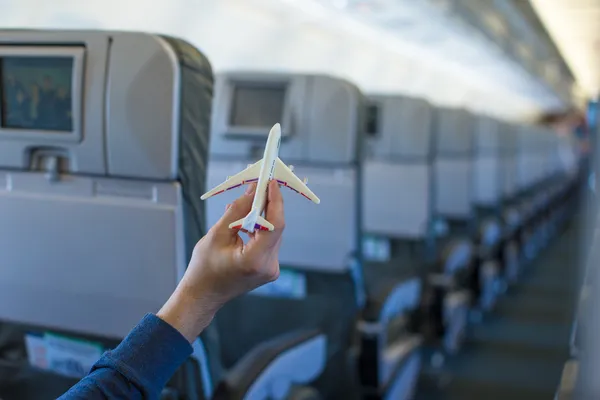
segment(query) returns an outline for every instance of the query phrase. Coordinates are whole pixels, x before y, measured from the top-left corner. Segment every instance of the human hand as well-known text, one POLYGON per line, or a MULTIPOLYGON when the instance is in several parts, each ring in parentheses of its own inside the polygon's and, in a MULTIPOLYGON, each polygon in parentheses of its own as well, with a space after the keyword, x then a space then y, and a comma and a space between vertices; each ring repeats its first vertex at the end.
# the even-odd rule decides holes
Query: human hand
POLYGON ((250 212, 256 186, 252 184, 245 193, 228 207, 223 216, 196 245, 186 272, 175 292, 157 315, 180 331, 191 343, 209 323, 217 310, 228 301, 238 296, 277 279, 279 275, 278 253, 285 224, 282 194, 275 180, 269 183, 266 209, 266 219, 274 225, 275 231, 257 231, 249 235, 249 241, 245 245, 237 230, 229 230, 229 224, 243 218, 250 212))

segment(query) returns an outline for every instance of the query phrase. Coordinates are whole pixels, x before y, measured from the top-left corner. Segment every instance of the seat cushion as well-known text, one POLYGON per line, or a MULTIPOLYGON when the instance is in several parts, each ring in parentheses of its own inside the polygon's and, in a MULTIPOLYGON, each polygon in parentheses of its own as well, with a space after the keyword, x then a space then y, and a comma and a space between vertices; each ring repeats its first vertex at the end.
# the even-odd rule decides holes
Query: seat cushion
POLYGON ((329 398, 341 398, 336 382, 341 379, 351 379, 341 373, 347 366, 347 352, 352 343, 359 312, 356 299, 355 284, 350 274, 305 271, 306 285, 306 294, 304 298, 290 298, 270 297, 253 294, 245 295, 233 300, 222 308, 215 318, 220 338, 221 358, 226 369, 231 368, 246 354, 263 341, 269 340, 295 330, 317 328, 327 335, 327 366, 317 385, 322 394, 329 398))
MULTIPOLYGON (((364 273, 364 278, 366 289, 367 299, 363 313, 363 319, 370 322, 379 321, 384 307, 390 301, 390 296, 401 286, 409 281, 416 279, 420 279, 426 272, 424 263, 416 260, 402 259, 396 259, 383 263, 373 262, 365 264, 364 273)), ((412 298, 405 301, 396 299, 393 301, 399 301, 403 303, 407 306, 413 303, 412 298)), ((409 288, 406 293, 407 296, 413 296, 409 288)), ((396 306, 401 308, 404 306, 396 303, 396 306)))

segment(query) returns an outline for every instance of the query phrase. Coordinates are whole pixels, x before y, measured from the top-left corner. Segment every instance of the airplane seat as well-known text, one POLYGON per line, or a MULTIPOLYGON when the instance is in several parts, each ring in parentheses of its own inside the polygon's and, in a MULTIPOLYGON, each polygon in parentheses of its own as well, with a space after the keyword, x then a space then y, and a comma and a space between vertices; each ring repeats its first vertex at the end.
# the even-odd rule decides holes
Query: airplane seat
POLYGON ((502 242, 502 263, 506 272, 506 276, 509 283, 515 283, 518 279, 521 267, 520 256, 521 252, 519 238, 519 234, 523 219, 514 200, 517 194, 517 184, 516 180, 517 170, 517 139, 516 126, 508 123, 502 123, 502 133, 500 136, 501 159, 500 163, 501 177, 501 200, 502 242))
MULTIPOLYGON (((262 157, 266 137, 273 123, 281 122, 282 136, 279 158, 293 166, 300 177, 308 176, 310 188, 323 200, 318 206, 282 187, 286 211, 286 226, 279 256, 281 271, 279 279, 233 301, 221 309, 214 321, 221 345, 221 359, 226 370, 236 363, 255 346, 283 334, 305 330, 316 330, 323 347, 314 350, 298 348, 296 354, 304 356, 306 363, 283 363, 271 373, 281 382, 267 382, 259 389, 277 398, 283 398, 271 391, 282 386, 282 393, 292 388, 286 377, 297 375, 301 385, 315 387, 324 398, 353 398, 359 395, 355 347, 358 343, 356 324, 365 301, 361 270, 359 188, 359 142, 362 125, 364 98, 354 85, 329 76, 248 72, 227 72, 216 78, 208 179, 208 186, 212 187, 262 157)), ((225 205, 240 195, 235 189, 206 201, 207 221, 212 226, 222 215, 225 205)))
POLYGON ((456 292, 446 306, 452 303, 453 311, 444 310, 444 316, 453 315, 453 323, 446 327, 444 337, 445 346, 453 353, 458 351, 465 336, 467 319, 471 303, 478 301, 479 287, 475 257, 476 250, 472 238, 476 229, 474 208, 472 204, 473 188, 473 154, 474 146, 473 121, 471 115, 464 110, 445 108, 436 108, 435 115, 433 152, 434 156, 433 166, 434 204, 435 225, 439 235, 439 264, 441 268, 439 273, 447 279, 453 277, 450 281, 456 292))
POLYGON ((500 291, 501 279, 505 278, 505 269, 503 263, 503 251, 501 229, 501 202, 502 198, 501 189, 501 154, 500 137, 503 133, 501 124, 491 118, 480 116, 475 120, 475 152, 473 164, 473 179, 474 203, 479 224, 476 235, 478 247, 479 283, 481 290, 479 307, 484 311, 489 311, 495 306, 496 298, 500 291))
POLYGON ((536 148, 538 160, 540 166, 538 174, 538 201, 536 211, 536 243, 538 250, 546 246, 556 230, 554 216, 556 213, 555 193, 555 188, 559 180, 556 167, 558 166, 558 153, 556 144, 557 134, 551 130, 546 128, 537 128, 536 132, 537 140, 536 148))
POLYGON ((432 258, 433 254, 423 254, 414 250, 430 236, 432 224, 432 142, 433 138, 432 129, 433 108, 425 101, 399 96, 372 96, 369 110, 376 110, 370 119, 376 119, 368 130, 363 173, 362 214, 366 240, 363 246, 365 259, 376 261, 388 261, 396 255, 408 258, 416 257, 416 261, 422 262, 422 256, 432 258), (375 239, 383 238, 383 245, 375 239), (387 196, 380 195, 385 188, 387 196), (372 133, 374 127, 377 131, 372 133))
POLYGON ((535 128, 529 125, 520 125, 517 130, 517 180, 518 194, 516 198, 516 202, 523 220, 519 234, 519 239, 521 250, 521 258, 526 263, 531 262, 535 257, 537 253, 537 244, 535 238, 535 196, 537 192, 536 182, 537 164, 536 141, 535 128))
POLYGON ((541 226, 540 239, 542 249, 548 245, 555 234, 555 216, 556 212, 555 207, 555 191, 557 179, 557 160, 556 141, 557 137, 554 131, 549 129, 545 129, 544 142, 544 151, 541 155, 541 160, 543 171, 541 174, 543 183, 542 191, 544 195, 541 195, 539 207, 540 209, 540 222, 541 226))
POLYGON ((556 236, 558 232, 560 217, 560 195, 562 182, 564 177, 561 171, 560 146, 560 139, 557 132, 553 131, 552 130, 550 138, 549 149, 547 160, 549 180, 550 181, 547 207, 548 213, 548 240, 556 236))
POLYGON ((548 212, 549 189, 551 185, 550 178, 548 171, 548 154, 550 150, 551 131, 541 127, 536 127, 533 133, 535 142, 534 151, 535 169, 534 173, 535 191, 533 202, 533 221, 534 241, 536 256, 545 246, 547 241, 548 231, 548 212))
MULTIPOLYGON (((205 230, 204 205, 199 199, 205 189, 213 83, 211 64, 196 48, 179 39, 151 34, 91 31, 1 31, 0 42, 10 43, 12 52, 0 54, 6 74, 6 66, 26 64, 35 78, 49 74, 71 93, 71 103, 61 118, 57 112, 49 119, 8 119, 0 124, 0 221, 0 251, 3 266, 0 276, 0 320, 23 327, 29 333, 24 340, 33 366, 51 366, 51 371, 74 378, 84 375, 105 349, 114 347, 146 313, 157 312, 173 291, 184 272, 193 249, 205 230), (22 59, 34 55, 35 63, 22 59), (40 352, 47 357, 38 360, 40 352)), ((212 394, 214 371, 219 371, 218 340, 213 340, 210 327, 193 345, 194 354, 176 375, 183 376, 208 399, 212 394)), ((279 339, 246 356, 235 372, 246 379, 234 381, 236 393, 247 393, 269 374, 268 367, 275 349, 280 362, 298 342, 298 338, 279 339)), ((322 348, 313 332, 303 332, 304 343, 313 348, 322 348)), ((58 396, 74 383, 71 379, 50 388, 58 396)), ((181 396, 190 394, 175 378, 169 387, 181 396)), ((10 109, 0 115, 10 115, 10 109)))
POLYGON ((502 234, 502 228, 497 217, 485 219, 481 221, 478 235, 478 255, 479 273, 480 301, 479 306, 482 311, 489 312, 495 307, 498 297, 506 286, 504 270, 502 263, 503 259, 502 234))
POLYGON ((209 61, 196 48, 178 39, 150 34, 97 31, 0 31, 0 44, 11 44, 1 49, 2 73, 40 84, 44 76, 51 76, 58 96, 64 95, 64 108, 20 114, 15 113, 9 102, 2 104, 4 120, 0 124, 0 253, 3 267, 0 272, 0 320, 21 326, 31 334, 24 339, 30 355, 43 351, 47 356, 33 365, 50 365, 53 372, 77 378, 86 373, 104 349, 115 346, 147 312, 157 312, 170 295, 184 272, 193 247, 203 234, 205 223, 202 203, 198 200, 204 189, 213 77, 209 61), (93 354, 86 356, 75 351, 56 351, 56 332, 79 339, 92 340, 93 354))
POLYGON ((371 331, 370 336, 363 341, 363 356, 378 361, 378 370, 362 369, 363 379, 375 390, 386 386, 386 381, 391 381, 385 374, 385 369, 389 370, 394 360, 391 355, 395 353, 398 367, 403 366, 404 396, 399 396, 400 383, 394 393, 394 398, 405 398, 412 393, 419 374, 421 359, 418 350, 423 339, 419 331, 419 316, 422 306, 427 269, 435 255, 431 247, 432 231, 432 171, 431 152, 433 136, 432 125, 432 108, 426 101, 401 96, 378 95, 369 97, 370 103, 367 109, 365 154, 363 163, 362 216, 364 233, 363 246, 365 284, 367 291, 367 301, 363 315, 365 324, 361 327, 363 331, 371 331), (390 365, 384 369, 382 363, 390 365), (393 318, 396 322, 388 323, 393 318), (387 325, 387 330, 380 328, 387 325))
POLYGON ((572 216, 574 211, 577 207, 576 203, 579 191, 579 185, 581 184, 580 173, 583 159, 579 153, 578 149, 577 140, 573 135, 560 135, 559 138, 558 150, 560 162, 560 167, 561 181, 559 200, 560 208, 560 229, 564 228, 572 216))
POLYGON ((529 169, 526 173, 528 177, 523 176, 524 182, 528 182, 529 188, 525 191, 529 193, 530 206, 528 231, 530 237, 528 247, 525 248, 529 250, 529 258, 534 258, 545 245, 547 242, 549 227, 548 214, 550 213, 549 206, 550 190, 552 186, 552 178, 549 172, 548 163, 548 159, 551 148, 552 132, 547 129, 540 127, 527 127, 523 132, 522 142, 524 148, 528 154, 529 162, 525 162, 522 167, 529 169))

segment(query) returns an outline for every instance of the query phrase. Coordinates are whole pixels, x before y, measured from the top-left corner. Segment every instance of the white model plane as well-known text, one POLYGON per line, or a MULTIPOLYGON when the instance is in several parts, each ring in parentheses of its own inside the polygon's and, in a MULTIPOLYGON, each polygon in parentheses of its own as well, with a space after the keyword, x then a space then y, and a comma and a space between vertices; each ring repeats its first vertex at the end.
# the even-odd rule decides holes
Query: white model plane
POLYGON ((274 226, 262 216, 266 204, 268 184, 273 178, 281 185, 287 187, 319 205, 320 200, 306 185, 307 180, 301 181, 293 172, 293 166, 288 167, 278 158, 278 154, 281 141, 281 128, 278 122, 270 130, 265 149, 263 158, 237 174, 228 178, 227 180, 201 196, 202 200, 246 184, 257 182, 255 194, 250 213, 244 218, 230 224, 229 229, 243 229, 251 233, 257 230, 274 231, 274 226))

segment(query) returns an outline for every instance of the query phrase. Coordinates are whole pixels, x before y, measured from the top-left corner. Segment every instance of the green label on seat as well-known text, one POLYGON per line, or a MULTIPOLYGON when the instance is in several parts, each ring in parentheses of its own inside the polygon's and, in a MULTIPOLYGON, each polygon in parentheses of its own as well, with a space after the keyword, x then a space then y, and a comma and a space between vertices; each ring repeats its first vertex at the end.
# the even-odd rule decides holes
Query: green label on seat
POLYGON ((27 334, 25 338, 29 364, 35 367, 51 371, 58 374, 69 377, 80 378, 86 375, 90 370, 93 365, 102 355, 103 349, 100 344, 79 339, 75 339, 60 335, 49 333, 43 335, 27 334))
POLYGON ((276 281, 266 284, 249 293, 256 295, 272 297, 302 299, 306 297, 306 276, 301 272, 282 269, 281 268, 279 277, 276 281))

